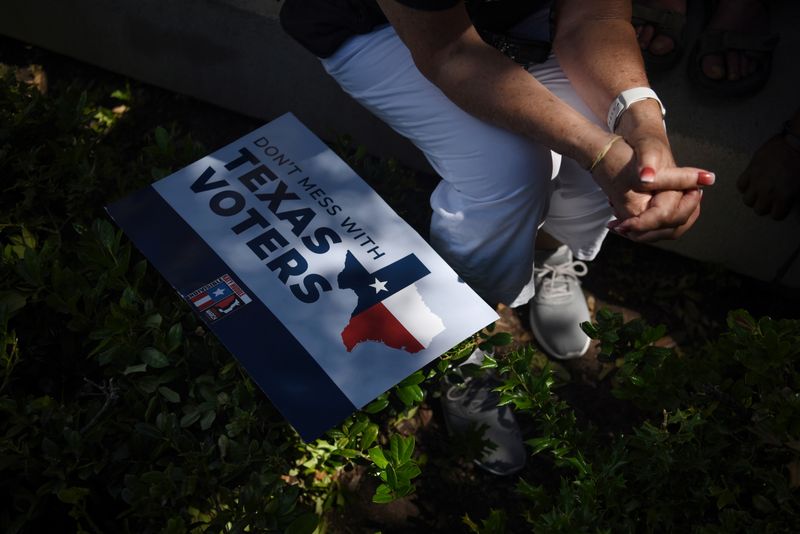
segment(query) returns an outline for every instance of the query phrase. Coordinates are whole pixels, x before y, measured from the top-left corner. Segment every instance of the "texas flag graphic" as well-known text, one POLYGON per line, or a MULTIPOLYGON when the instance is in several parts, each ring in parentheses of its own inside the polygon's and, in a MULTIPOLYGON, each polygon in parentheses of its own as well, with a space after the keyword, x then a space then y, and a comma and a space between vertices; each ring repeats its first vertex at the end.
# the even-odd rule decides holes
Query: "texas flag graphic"
POLYGON ((431 273, 413 253, 370 274, 349 250, 346 257, 344 270, 338 275, 338 284, 341 289, 352 289, 358 297, 357 304, 349 322, 342 332, 342 340, 349 353, 360 343, 370 341, 380 342, 390 347, 412 353, 421 351, 428 347, 435 336, 445 329, 442 320, 428 308, 414 283, 431 273))

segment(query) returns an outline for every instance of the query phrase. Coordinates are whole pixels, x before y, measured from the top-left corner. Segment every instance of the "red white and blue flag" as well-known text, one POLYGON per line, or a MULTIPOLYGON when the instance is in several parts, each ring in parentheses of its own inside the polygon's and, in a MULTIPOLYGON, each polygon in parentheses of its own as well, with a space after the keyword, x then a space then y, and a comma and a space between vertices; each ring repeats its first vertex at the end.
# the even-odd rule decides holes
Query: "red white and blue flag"
POLYGON ((420 352, 429 346, 433 338, 444 330, 444 325, 439 317, 435 316, 425 304, 414 283, 431 273, 413 253, 373 272, 368 272, 349 250, 346 255, 345 268, 337 277, 340 289, 352 289, 359 299, 350 320, 342 332, 342 338, 348 353, 361 342, 374 341, 411 353, 420 352))
POLYGON ((186 297, 194 306, 198 312, 204 313, 209 320, 214 321, 224 317, 243 306, 251 302, 251 299, 229 275, 225 274, 214 281, 190 293, 186 297))

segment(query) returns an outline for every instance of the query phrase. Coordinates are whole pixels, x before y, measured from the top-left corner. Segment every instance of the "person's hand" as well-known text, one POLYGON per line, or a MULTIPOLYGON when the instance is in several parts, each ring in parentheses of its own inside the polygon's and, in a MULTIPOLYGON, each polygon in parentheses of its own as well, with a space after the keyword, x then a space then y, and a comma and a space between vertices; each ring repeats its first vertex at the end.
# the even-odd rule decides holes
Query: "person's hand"
POLYGON ((701 193, 697 187, 714 183, 714 174, 695 167, 675 167, 671 152, 662 136, 639 136, 635 148, 621 140, 616 142, 595 171, 595 177, 608 195, 618 220, 609 225, 610 229, 635 241, 646 242, 680 237, 692 226, 699 216, 701 193))
POLYGON ((783 220, 800 200, 800 153, 789 146, 780 134, 770 139, 756 151, 748 166, 738 179, 737 186, 743 197, 743 201, 759 215, 769 215, 776 220, 783 220))

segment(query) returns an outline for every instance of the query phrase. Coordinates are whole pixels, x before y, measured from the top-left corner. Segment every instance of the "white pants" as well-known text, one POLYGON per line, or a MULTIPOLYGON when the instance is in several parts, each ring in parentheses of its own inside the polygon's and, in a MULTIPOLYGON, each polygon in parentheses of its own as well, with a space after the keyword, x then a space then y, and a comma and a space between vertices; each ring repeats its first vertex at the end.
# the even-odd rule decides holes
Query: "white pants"
MULTIPOLYGON (((432 194, 431 244, 464 280, 490 304, 504 303, 513 307, 527 303, 534 294, 533 275, 534 240, 539 227, 570 247, 578 259, 591 260, 596 255, 607 232, 606 225, 613 217, 607 198, 588 173, 575 162, 525 138, 484 122, 461 110, 417 70, 408 50, 390 25, 370 33, 351 38, 332 56, 322 60, 324 67, 346 92, 399 133, 412 141, 424 154, 434 169, 443 179, 432 194)), ((547 61, 528 69, 530 73, 556 95, 596 123, 600 123, 574 91, 555 58, 551 56, 547 61)))

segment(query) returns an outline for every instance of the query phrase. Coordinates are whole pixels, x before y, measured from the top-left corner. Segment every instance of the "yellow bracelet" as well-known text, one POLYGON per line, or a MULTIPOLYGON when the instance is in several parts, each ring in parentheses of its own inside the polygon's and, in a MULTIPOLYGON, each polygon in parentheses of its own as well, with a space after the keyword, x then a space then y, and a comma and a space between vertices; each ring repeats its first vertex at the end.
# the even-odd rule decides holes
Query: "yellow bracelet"
POLYGON ((588 170, 591 174, 599 163, 600 163, 610 150, 614 143, 623 137, 616 134, 612 139, 608 141, 604 147, 600 150, 594 159, 588 170))

